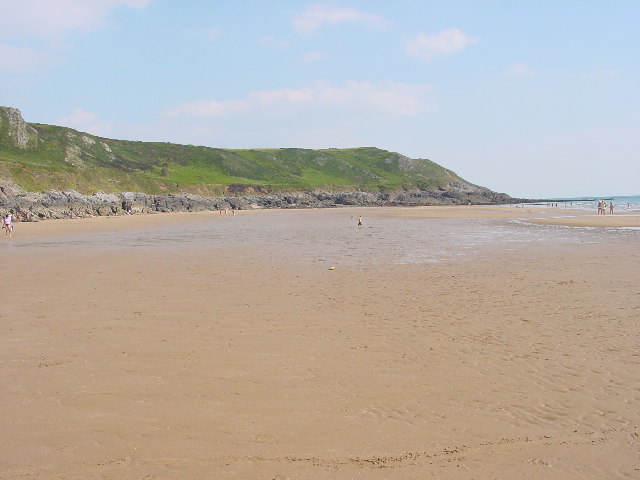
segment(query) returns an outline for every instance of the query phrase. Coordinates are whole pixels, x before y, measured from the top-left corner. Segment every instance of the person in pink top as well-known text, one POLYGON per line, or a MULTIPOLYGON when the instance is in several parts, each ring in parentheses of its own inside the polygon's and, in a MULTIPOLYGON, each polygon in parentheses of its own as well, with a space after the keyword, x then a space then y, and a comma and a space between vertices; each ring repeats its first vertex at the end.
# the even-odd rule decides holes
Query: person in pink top
POLYGON ((12 220, 12 217, 11 213, 7 213, 3 220, 3 227, 6 229, 5 236, 11 238, 11 235, 13 227, 11 224, 12 220))

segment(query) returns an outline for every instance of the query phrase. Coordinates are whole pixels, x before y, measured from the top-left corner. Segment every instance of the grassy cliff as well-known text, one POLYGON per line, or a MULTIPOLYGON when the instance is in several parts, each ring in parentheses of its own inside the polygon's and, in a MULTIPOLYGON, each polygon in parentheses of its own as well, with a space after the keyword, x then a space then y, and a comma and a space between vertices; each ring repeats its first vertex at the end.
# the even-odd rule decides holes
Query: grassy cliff
POLYGON ((429 160, 408 158, 399 154, 375 148, 333 149, 320 150, 300 149, 262 149, 240 150, 165 143, 125 141, 98 137, 64 127, 24 122, 19 110, 0 106, 0 178, 12 181, 28 191, 57 190, 75 190, 82 193, 137 191, 151 194, 184 192, 209 195, 325 190, 340 191, 358 190, 371 192, 409 190, 447 190, 454 185, 469 185, 454 173, 429 160))

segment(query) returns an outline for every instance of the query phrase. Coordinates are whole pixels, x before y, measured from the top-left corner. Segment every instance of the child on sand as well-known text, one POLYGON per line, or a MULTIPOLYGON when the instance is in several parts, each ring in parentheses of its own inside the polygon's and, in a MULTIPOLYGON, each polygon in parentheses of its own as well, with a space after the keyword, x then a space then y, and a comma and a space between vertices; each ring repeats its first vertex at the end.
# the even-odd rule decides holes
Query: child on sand
POLYGON ((5 235, 6 237, 11 238, 11 234, 13 229, 13 227, 11 224, 12 220, 12 216, 11 213, 7 213, 3 220, 3 226, 6 230, 5 235))

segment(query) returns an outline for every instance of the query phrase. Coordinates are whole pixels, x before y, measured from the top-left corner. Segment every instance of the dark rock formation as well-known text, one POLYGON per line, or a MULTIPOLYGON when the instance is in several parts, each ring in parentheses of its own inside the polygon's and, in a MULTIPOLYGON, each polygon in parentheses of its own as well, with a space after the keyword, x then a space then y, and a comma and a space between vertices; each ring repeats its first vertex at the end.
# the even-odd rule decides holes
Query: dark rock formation
POLYGON ((327 192, 323 191, 276 194, 261 194, 240 196, 206 197, 188 194, 147 195, 142 193, 128 192, 117 194, 109 194, 101 192, 91 195, 84 195, 74 191, 59 191, 51 190, 39 193, 26 192, 12 182, 0 181, 0 211, 15 213, 22 221, 36 221, 44 219, 115 215, 143 213, 211 211, 228 208, 237 210, 263 208, 327 208, 345 206, 413 206, 471 204, 497 204, 512 203, 517 201, 505 194, 496 193, 480 187, 470 188, 465 184, 456 189, 451 189, 444 191, 413 191, 372 193, 366 192, 327 192))

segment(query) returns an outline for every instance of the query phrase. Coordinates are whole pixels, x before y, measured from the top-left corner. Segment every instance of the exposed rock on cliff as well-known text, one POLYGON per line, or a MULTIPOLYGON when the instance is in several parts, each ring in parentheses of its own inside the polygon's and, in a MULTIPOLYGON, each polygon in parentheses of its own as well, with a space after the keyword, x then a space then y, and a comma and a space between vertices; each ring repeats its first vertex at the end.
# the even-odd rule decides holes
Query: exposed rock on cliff
POLYGON ((79 216, 101 216, 143 213, 208 211, 223 209, 288 208, 325 208, 345 206, 403 206, 473 204, 506 203, 513 200, 508 196, 485 190, 468 192, 463 189, 437 192, 419 191, 374 193, 362 192, 313 192, 278 194, 264 194, 241 196, 207 197, 188 194, 147 195, 142 193, 130 192, 111 194, 100 192, 93 195, 84 195, 74 191, 63 192, 52 190, 40 193, 26 192, 15 185, 0 180, 0 204, 2 209, 16 214, 21 220, 32 221, 55 218, 69 218, 79 216))
POLYGON ((8 107, 3 107, 3 109, 6 113, 6 120, 3 121, 3 116, 0 115, 0 130, 4 127, 3 123, 6 122, 6 135, 11 139, 11 143, 18 148, 25 149, 29 147, 35 147, 37 143, 38 137, 36 130, 23 119, 20 110, 8 107))

